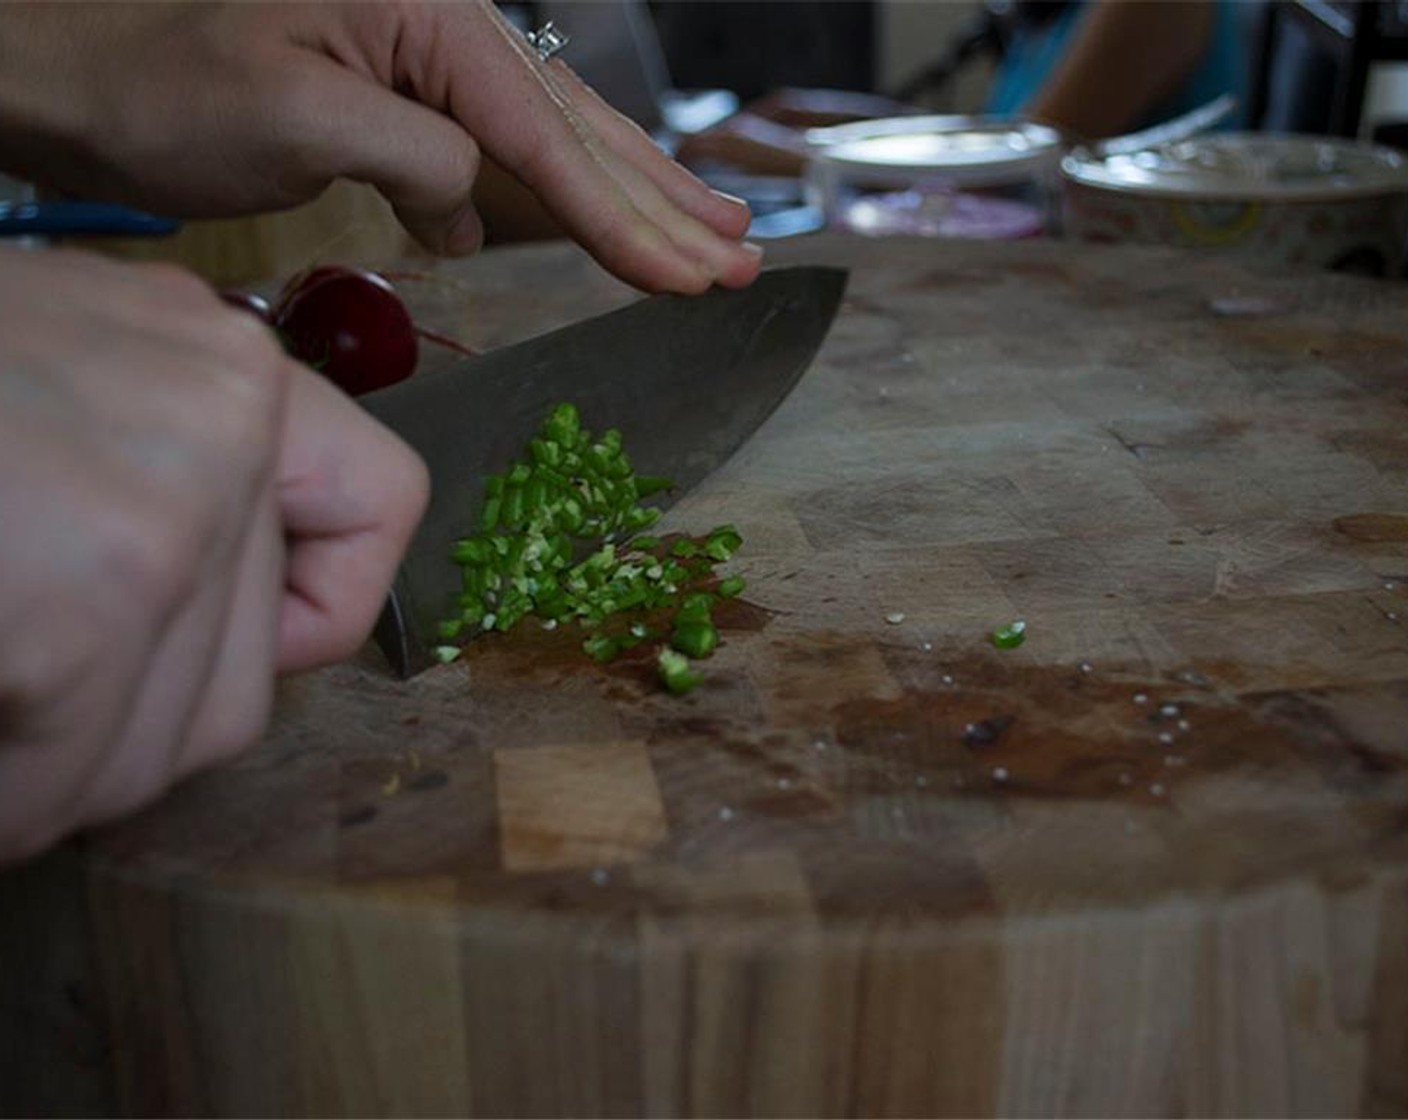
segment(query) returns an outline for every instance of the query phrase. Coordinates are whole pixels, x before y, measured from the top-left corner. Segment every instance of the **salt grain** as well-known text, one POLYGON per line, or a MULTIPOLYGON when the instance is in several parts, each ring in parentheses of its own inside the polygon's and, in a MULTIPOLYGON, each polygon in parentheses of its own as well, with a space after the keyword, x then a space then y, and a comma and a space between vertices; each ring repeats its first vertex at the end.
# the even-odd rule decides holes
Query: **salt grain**
POLYGON ((1137 705, 1143 705, 1148 703, 1148 696, 1143 693, 1138 693, 1133 696, 1133 702, 1137 705))
POLYGON ((1149 790, 1150 794, 1156 797, 1163 797, 1166 792, 1166 787, 1160 783, 1155 783, 1150 785, 1149 790))
POLYGON ((604 868, 596 868, 591 873, 591 879, 594 884, 598 886, 602 886, 609 882, 610 876, 609 872, 604 868))
POLYGON ((885 616, 885 620, 888 624, 897 625, 905 621, 906 615, 902 612, 895 611, 890 613, 885 616))
POLYGON ((1008 770, 1003 767, 996 767, 992 772, 993 779, 998 782, 1004 782, 1008 780, 1009 774, 1008 770))

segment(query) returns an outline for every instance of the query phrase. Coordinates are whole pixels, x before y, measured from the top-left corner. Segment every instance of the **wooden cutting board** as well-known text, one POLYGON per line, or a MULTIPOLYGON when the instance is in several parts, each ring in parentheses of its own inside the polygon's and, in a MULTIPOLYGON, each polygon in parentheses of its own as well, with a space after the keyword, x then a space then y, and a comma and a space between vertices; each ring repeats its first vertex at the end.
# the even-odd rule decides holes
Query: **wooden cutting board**
MULTIPOLYGON (((815 238, 773 247, 772 260, 849 264, 848 299, 813 369, 754 441, 671 514, 668 526, 698 532, 731 520, 746 540, 732 567, 750 583, 698 692, 671 699, 637 662, 599 668, 562 632, 493 637, 460 662, 402 684, 375 654, 287 686, 266 744, 235 767, 194 780, 149 814, 0 880, 0 1111, 162 1114, 641 1115, 1401 1114, 1408 1109, 1408 295, 1400 286, 1304 272, 1268 275, 1160 249, 815 238), (1028 624, 1024 646, 999 651, 988 634, 1016 618, 1028 624)), ((569 247, 490 253, 404 284, 424 320, 479 346, 495 345, 632 299, 569 247)))

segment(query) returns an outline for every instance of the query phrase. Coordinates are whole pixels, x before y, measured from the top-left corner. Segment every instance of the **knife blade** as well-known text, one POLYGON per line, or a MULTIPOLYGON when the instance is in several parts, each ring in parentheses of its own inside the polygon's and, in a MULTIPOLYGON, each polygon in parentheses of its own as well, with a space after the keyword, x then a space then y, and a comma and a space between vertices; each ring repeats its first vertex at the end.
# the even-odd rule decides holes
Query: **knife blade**
POLYGON ((486 475, 501 471, 518 456, 555 405, 576 404, 585 427, 598 431, 617 427, 637 473, 672 478, 675 488, 650 500, 661 507, 672 503, 724 462, 768 418, 804 373, 826 334, 845 289, 845 270, 810 266, 768 270, 744 290, 715 289, 697 296, 662 295, 419 375, 358 399, 423 456, 430 470, 432 490, 428 508, 403 559, 374 636, 396 673, 407 678, 433 665, 438 621, 451 615, 462 574, 451 558, 453 542, 477 528, 486 475))

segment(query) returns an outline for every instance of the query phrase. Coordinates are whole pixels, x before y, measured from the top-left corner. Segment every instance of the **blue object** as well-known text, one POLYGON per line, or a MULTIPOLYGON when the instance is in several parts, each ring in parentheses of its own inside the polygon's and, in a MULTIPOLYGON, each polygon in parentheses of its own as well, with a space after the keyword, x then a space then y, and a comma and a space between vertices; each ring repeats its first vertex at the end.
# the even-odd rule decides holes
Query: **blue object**
MULTIPOLYGON (((1246 95, 1249 83, 1248 49, 1233 0, 1215 0, 1213 30, 1202 61, 1172 98, 1155 107, 1146 118, 1131 125, 1129 131, 1149 127, 1193 109, 1229 92, 1237 97, 1239 107, 1216 127, 1223 130, 1246 128, 1246 95)), ((1087 4, 1073 2, 1049 24, 1038 29, 1021 29, 1013 36, 990 88, 985 112, 1001 116, 1019 115, 1058 65, 1089 8, 1087 4)))
POLYGON ((115 204, 80 201, 25 201, 21 202, 0 202, 0 237, 86 235, 104 235, 150 237, 169 236, 180 228, 180 221, 150 214, 115 204))

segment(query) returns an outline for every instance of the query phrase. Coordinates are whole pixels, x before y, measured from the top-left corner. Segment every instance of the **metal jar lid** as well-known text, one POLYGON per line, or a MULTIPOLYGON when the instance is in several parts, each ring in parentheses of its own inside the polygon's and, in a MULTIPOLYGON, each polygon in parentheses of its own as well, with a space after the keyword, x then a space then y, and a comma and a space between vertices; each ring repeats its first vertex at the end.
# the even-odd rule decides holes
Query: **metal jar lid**
POLYGON ((1083 149, 1070 153, 1061 162, 1062 175, 1075 183, 1146 197, 1245 200, 1315 201, 1361 197, 1408 190, 1408 159, 1394 150, 1360 142, 1323 137, 1245 133, 1227 133, 1201 136, 1137 152, 1101 157, 1083 149))
POLYGON ((1064 147, 1058 131, 1035 123, 985 117, 946 115, 885 118, 807 131, 806 136, 813 160, 853 181, 880 179, 915 183, 927 178, 942 178, 953 184, 971 186, 1001 186, 1030 180, 1055 167, 1064 147))

